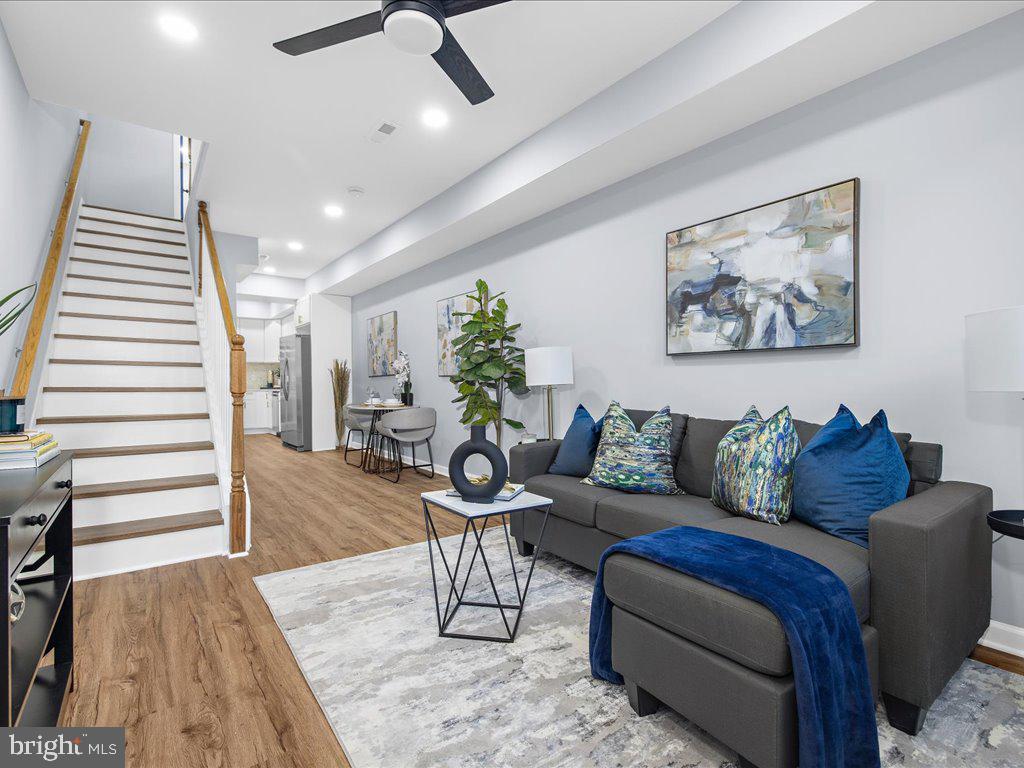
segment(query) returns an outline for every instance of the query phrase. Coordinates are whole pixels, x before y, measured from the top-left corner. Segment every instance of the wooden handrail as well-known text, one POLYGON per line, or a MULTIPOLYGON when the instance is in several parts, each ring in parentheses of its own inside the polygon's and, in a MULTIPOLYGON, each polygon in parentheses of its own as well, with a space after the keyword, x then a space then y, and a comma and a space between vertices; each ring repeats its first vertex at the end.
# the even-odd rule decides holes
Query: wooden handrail
POLYGON ((72 164, 41 275, 35 301, 25 334, 10 394, 12 398, 25 398, 29 390, 36 357, 63 248, 69 218, 75 195, 92 122, 82 119, 80 123, 81 127, 72 164))
POLYGON ((244 481, 245 468, 244 459, 244 397, 246 390, 246 360, 243 337, 237 334, 219 260, 206 202, 200 200, 198 212, 201 230, 207 242, 209 263, 213 272, 215 286, 230 348, 230 362, 229 385, 232 401, 231 448, 230 530, 229 543, 231 554, 245 552, 246 532, 244 481))

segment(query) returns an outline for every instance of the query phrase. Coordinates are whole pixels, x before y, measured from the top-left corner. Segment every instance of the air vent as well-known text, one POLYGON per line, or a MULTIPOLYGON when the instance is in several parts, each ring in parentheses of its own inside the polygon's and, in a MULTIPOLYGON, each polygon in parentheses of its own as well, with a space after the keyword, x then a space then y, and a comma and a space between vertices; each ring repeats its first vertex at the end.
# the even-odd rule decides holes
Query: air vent
POLYGON ((382 143, 390 139, 397 129, 397 125, 383 120, 372 132, 369 138, 371 142, 378 143, 382 143))

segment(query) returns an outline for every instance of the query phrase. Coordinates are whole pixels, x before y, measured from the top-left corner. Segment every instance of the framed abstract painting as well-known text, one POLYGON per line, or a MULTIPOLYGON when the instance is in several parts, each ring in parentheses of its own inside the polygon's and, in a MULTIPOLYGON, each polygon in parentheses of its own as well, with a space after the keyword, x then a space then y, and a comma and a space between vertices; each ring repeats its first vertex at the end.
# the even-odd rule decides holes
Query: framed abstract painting
POLYGON ((451 377, 457 373, 461 362, 452 343, 461 333, 462 317, 456 315, 455 312, 475 311, 476 306, 468 297, 469 293, 465 293, 438 301, 436 307, 437 345, 438 373, 439 377, 451 377))
POLYGON ((822 347, 855 347, 858 343, 858 275, 859 179, 855 178, 667 233, 666 240, 666 354, 673 355, 736 351, 796 349, 822 347))
POLYGON ((397 312, 393 311, 368 319, 368 334, 367 341, 369 376, 374 377, 387 376, 392 374, 391 366, 397 355, 397 312))

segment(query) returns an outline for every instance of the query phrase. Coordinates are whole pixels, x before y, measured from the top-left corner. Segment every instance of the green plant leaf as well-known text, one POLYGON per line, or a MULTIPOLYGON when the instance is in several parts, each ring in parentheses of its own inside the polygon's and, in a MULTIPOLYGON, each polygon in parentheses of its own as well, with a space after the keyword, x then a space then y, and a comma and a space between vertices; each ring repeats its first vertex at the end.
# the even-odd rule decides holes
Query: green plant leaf
POLYGON ((525 425, 521 422, 506 418, 503 419, 505 424, 515 429, 521 430, 525 429, 525 425))

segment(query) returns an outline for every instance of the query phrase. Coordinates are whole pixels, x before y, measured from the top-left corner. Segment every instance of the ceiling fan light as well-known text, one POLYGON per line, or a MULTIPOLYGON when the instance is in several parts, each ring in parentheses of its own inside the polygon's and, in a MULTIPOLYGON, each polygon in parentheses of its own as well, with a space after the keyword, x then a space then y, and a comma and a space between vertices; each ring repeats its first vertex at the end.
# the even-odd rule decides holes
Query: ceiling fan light
POLYGON ((384 19, 383 28, 384 35, 395 47, 404 52, 416 55, 431 55, 440 48, 444 37, 444 28, 436 19, 424 12, 411 9, 394 10, 384 19))

